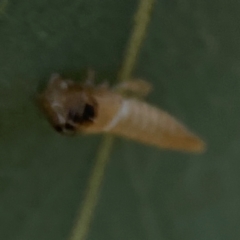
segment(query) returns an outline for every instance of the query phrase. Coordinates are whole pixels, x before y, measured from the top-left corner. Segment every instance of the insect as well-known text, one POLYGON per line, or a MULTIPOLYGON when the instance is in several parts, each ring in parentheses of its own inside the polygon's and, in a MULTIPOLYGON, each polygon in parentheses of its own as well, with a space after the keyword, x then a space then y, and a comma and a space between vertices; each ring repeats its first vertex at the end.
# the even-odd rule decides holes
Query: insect
POLYGON ((119 84, 116 88, 111 88, 104 84, 97 86, 93 85, 94 75, 94 71, 89 71, 86 81, 81 84, 68 79, 64 79, 58 74, 53 74, 45 90, 41 94, 39 98, 41 107, 54 129, 58 132, 65 134, 85 133, 87 134, 108 132, 118 136, 124 137, 144 143, 167 149, 194 152, 200 152, 204 150, 205 146, 204 142, 198 137, 192 133, 181 123, 164 111, 136 98, 123 96, 120 91, 128 91, 136 94, 141 97, 148 94, 151 88, 150 83, 137 79, 119 84))

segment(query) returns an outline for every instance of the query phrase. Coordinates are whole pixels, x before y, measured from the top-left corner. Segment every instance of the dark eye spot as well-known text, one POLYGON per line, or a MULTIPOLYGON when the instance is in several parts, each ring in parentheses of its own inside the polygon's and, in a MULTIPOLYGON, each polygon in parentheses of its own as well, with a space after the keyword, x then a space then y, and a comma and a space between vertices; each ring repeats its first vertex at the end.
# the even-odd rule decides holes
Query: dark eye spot
POLYGON ((68 118, 75 123, 78 123, 91 122, 95 116, 95 114, 94 107, 92 105, 88 104, 87 103, 84 107, 84 109, 82 114, 81 116, 78 112, 74 111, 70 111, 68 115, 68 118))
POLYGON ((61 133, 63 131, 62 127, 63 126, 58 125, 54 126, 54 128, 57 132, 61 133))
POLYGON ((83 115, 82 117, 83 121, 92 121, 95 116, 95 114, 94 107, 92 105, 88 104, 86 104, 84 110, 83 115))
POLYGON ((72 111, 70 111, 68 116, 70 120, 74 122, 75 123, 80 123, 82 121, 82 117, 76 112, 72 111))
POLYGON ((70 131, 74 131, 75 129, 76 128, 72 125, 68 123, 67 122, 64 126, 65 129, 70 131))

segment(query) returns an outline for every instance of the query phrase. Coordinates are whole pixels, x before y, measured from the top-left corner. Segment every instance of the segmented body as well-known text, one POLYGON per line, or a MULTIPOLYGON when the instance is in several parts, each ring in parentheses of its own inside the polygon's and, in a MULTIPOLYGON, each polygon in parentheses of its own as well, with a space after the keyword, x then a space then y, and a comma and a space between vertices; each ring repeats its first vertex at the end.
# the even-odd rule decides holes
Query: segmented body
POLYGON ((110 97, 107 92, 101 97, 96 95, 99 105, 99 115, 95 122, 96 126, 85 130, 90 133, 93 130, 101 132, 104 131, 132 139, 147 144, 154 145, 159 147, 189 151, 199 151, 203 150, 204 144, 198 137, 193 134, 183 125, 176 120, 166 112, 137 99, 129 99, 123 98, 117 94, 110 93, 110 97), (102 124, 97 127, 100 122, 105 124, 102 124), (106 98, 104 102, 103 98, 106 98))

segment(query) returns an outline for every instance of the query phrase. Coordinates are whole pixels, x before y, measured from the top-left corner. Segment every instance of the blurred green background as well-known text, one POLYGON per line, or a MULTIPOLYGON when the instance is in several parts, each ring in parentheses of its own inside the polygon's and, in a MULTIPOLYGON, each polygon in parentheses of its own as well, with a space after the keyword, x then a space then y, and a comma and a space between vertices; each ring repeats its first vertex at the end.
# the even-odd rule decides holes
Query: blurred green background
MULTIPOLYGON (((231 240, 240 238, 240 160, 240 113, 239 109, 240 101, 240 16, 239 12, 240 4, 239 0, 173 0, 156 0, 152 18, 134 75, 149 80, 154 86, 154 92, 148 97, 148 101, 165 109, 184 122, 208 142, 208 151, 202 155, 185 154, 161 150, 123 139, 117 139, 108 165, 100 198, 88 239, 111 240, 231 240)), ((83 199, 88 179, 95 160, 101 136, 81 136, 74 138, 60 136, 52 130, 36 106, 35 97, 40 88, 45 84, 52 72, 58 72, 71 76, 76 76, 87 67, 91 66, 102 76, 114 83, 123 58, 124 50, 132 28, 132 17, 139 1, 89 0, 0 0, 0 149, 1 153, 0 166, 0 240, 63 240, 67 239, 75 218, 78 207, 83 199)))

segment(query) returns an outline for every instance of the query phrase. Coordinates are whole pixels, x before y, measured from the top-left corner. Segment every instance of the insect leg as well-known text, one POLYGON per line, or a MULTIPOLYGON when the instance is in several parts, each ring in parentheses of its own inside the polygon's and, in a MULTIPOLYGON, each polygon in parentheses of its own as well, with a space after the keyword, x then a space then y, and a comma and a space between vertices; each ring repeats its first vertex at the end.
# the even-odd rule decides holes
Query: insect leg
POLYGON ((131 79, 133 80, 126 81, 119 84, 114 88, 114 90, 122 92, 128 92, 133 94, 137 96, 138 97, 144 97, 148 95, 151 92, 152 88, 151 84, 148 82, 144 80, 140 79, 131 79))
POLYGON ((85 85, 88 86, 94 86, 95 75, 95 71, 93 69, 89 68, 87 70, 87 76, 85 80, 85 85))

